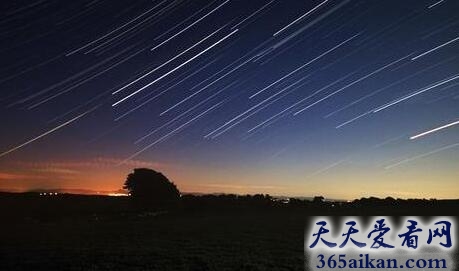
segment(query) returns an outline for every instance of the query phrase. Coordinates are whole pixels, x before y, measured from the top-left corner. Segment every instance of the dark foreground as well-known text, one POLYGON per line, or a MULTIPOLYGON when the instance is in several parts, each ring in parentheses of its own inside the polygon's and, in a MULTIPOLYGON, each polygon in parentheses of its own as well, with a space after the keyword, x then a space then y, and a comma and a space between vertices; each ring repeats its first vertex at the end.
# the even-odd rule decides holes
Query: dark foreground
POLYGON ((1 214, 0 239, 0 270, 305 270, 304 244, 305 226, 310 215, 453 215, 459 206, 457 201, 438 203, 407 205, 392 207, 380 204, 376 206, 359 205, 345 206, 290 204, 274 204, 260 201, 241 204, 226 200, 223 204, 219 199, 202 200, 188 199, 186 205, 169 212, 137 211, 132 209, 128 198, 95 197, 85 196, 59 196, 52 198, 7 194, 0 197, 1 214))

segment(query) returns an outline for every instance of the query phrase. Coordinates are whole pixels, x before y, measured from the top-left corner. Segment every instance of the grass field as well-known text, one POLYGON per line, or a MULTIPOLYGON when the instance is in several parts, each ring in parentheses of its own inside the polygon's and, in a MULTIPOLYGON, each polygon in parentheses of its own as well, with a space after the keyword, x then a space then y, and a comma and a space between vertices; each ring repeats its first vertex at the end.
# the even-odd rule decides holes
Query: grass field
MULTIPOLYGON (((304 237, 307 218, 311 213, 303 208, 267 208, 258 206, 251 208, 191 209, 183 208, 168 212, 143 212, 130 210, 128 198, 94 197, 77 196, 60 198, 16 197, 0 197, 1 214, 0 247, 0 270, 249 270, 304 270, 305 265, 304 246, 304 237)), ((315 210, 319 214, 327 214, 319 210, 315 210)))
POLYGON ((228 210, 223 212, 208 211, 200 212, 179 211, 159 214, 151 213, 137 213, 121 212, 117 214, 100 212, 96 214, 65 215, 38 220, 34 215, 2 219, 0 251, 0 270, 225 270, 304 270, 303 251, 304 227, 304 216, 295 212, 257 210, 242 212, 235 212, 228 210))

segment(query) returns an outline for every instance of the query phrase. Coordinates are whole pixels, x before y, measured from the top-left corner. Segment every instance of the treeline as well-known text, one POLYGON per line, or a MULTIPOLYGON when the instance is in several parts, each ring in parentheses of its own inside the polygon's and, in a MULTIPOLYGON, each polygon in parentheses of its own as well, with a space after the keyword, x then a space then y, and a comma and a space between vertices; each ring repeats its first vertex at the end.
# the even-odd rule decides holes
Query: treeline
POLYGON ((258 210, 275 211, 298 211, 303 212, 307 215, 430 215, 454 215, 459 208, 459 200, 413 199, 396 199, 389 197, 383 199, 374 197, 357 199, 352 201, 328 201, 321 196, 314 197, 313 199, 283 198, 274 197, 266 194, 246 195, 224 194, 216 195, 210 194, 202 195, 182 194, 177 204, 166 208, 150 205, 146 202, 140 205, 131 197, 115 197, 62 194, 50 197, 44 197, 34 193, 0 193, 0 205, 9 207, 3 210, 2 214, 8 217, 41 216, 64 216, 131 213, 142 211, 161 211, 165 209, 169 211, 201 212, 206 211, 232 211, 237 212, 258 210))
POLYGON ((414 199, 397 199, 390 197, 384 199, 373 197, 357 199, 352 201, 327 201, 321 196, 317 196, 312 199, 284 198, 277 198, 266 194, 246 195, 223 194, 221 195, 183 195, 181 198, 181 208, 188 210, 220 210, 224 209, 231 210, 256 209, 303 209, 307 214, 320 215, 453 215, 459 208, 459 200, 414 199))

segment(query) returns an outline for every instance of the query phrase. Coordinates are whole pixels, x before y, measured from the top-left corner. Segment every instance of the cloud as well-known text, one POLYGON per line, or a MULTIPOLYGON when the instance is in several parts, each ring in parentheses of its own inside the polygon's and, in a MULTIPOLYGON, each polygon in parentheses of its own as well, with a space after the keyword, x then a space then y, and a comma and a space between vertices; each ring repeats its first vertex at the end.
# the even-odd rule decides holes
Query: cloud
POLYGON ((122 166, 118 166, 123 159, 112 158, 108 157, 96 157, 87 159, 31 161, 26 160, 10 161, 1 165, 0 172, 0 187, 4 187, 4 189, 19 189, 22 191, 39 188, 64 188, 73 187, 89 189, 97 191, 110 191, 114 189, 118 189, 121 181, 126 177, 127 171, 137 167, 146 167, 161 170, 168 166, 166 164, 148 161, 138 160, 132 160, 122 166))
POLYGON ((126 166, 135 167, 145 167, 158 168, 167 166, 166 164, 158 162, 145 161, 141 160, 131 160, 125 161, 125 159, 111 158, 96 158, 94 160, 102 165, 106 165, 111 166, 118 165, 122 163, 126 166))
MULTIPOLYGON (((14 166, 32 170, 44 172, 55 173, 59 173, 76 174, 89 168, 100 168, 115 167, 125 160, 123 159, 104 157, 97 157, 84 160, 50 161, 22 161, 14 162, 14 166)), ((139 160, 131 160, 125 162, 123 166, 132 167, 141 167, 160 168, 168 166, 163 163, 139 160)))
POLYGON ((73 175, 81 173, 81 171, 74 170, 65 168, 49 167, 44 167, 40 168, 32 168, 32 170, 38 172, 42 173, 61 174, 73 175))
POLYGON ((0 172, 0 180, 5 181, 17 180, 32 179, 42 179, 45 177, 43 176, 39 176, 35 174, 22 174, 6 172, 0 172))

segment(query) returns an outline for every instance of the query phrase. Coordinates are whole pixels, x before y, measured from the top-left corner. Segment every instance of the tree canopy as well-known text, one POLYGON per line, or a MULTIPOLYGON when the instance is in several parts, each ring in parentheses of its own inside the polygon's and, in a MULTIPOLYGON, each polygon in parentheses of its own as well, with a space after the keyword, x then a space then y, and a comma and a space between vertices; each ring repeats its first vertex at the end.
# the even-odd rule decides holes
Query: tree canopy
POLYGON ((136 168, 128 175, 123 187, 123 188, 128 190, 130 194, 134 199, 159 205, 166 205, 176 203, 180 197, 180 193, 175 184, 171 182, 168 178, 161 173, 151 169, 145 168, 136 168))

